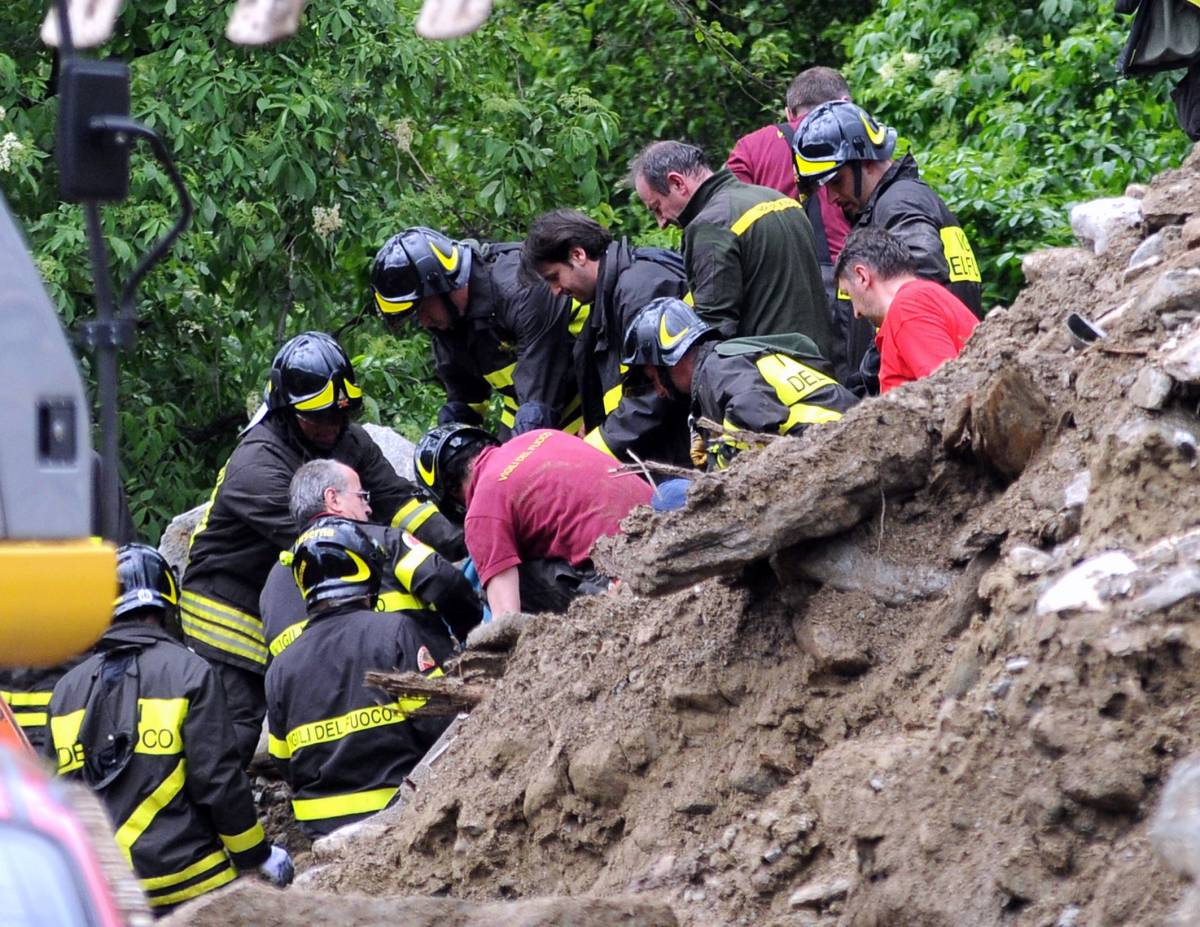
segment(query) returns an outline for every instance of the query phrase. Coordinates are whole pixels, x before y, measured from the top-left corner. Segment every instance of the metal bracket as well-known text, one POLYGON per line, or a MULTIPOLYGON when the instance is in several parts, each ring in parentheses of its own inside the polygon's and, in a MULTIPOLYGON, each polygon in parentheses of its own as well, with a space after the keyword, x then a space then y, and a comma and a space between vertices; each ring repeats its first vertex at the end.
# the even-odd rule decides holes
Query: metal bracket
POLYGON ((82 323, 78 327, 77 340, 80 346, 89 351, 102 348, 117 349, 127 349, 133 346, 135 331, 134 321, 123 318, 117 318, 109 320, 94 320, 82 323))

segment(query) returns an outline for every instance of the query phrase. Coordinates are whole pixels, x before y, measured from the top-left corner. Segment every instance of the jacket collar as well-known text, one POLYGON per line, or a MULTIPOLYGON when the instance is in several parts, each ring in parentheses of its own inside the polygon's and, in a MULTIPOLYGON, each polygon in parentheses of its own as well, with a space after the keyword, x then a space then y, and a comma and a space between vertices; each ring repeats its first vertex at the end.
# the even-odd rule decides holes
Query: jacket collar
POLYGON ((918 166, 911 153, 904 155, 903 158, 893 164, 880 180, 860 215, 856 217, 855 224, 869 224, 877 201, 890 186, 901 179, 919 179, 918 166))
POLYGON ((159 642, 176 640, 164 629, 141 621, 130 621, 115 623, 105 632, 97 643, 96 650, 105 651, 121 647, 133 646, 144 648, 159 642))
POLYGON ((685 228, 699 214, 718 191, 738 181, 727 167, 722 167, 704 181, 700 185, 678 217, 678 223, 685 228))

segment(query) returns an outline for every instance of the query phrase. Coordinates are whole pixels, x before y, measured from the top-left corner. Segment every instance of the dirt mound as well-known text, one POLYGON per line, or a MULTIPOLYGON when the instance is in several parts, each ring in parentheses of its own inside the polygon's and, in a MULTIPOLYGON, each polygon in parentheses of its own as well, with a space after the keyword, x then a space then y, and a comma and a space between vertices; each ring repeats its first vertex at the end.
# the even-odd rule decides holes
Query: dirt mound
POLYGON ((1146 195, 1143 226, 1118 233, 1099 257, 1084 249, 1058 249, 1028 259, 1029 286, 1013 306, 988 316, 960 359, 920 382, 859 406, 840 423, 741 457, 727 474, 700 479, 684 512, 631 517, 627 535, 598 552, 607 569, 625 580, 617 597, 582 600, 565 617, 539 616, 528 621, 490 698, 465 722, 431 786, 303 877, 307 887, 342 893, 444 895, 483 900, 641 892, 671 906, 682 925, 1120 925, 1161 923, 1185 889, 1150 853, 1147 820, 1171 766, 1200 744, 1195 681, 1200 670, 1200 419, 1196 418, 1200 349, 1200 207, 1200 154, 1154 181, 1146 195), (1075 344, 1064 322, 1073 311, 1100 325, 1108 335, 1085 349, 1075 344))

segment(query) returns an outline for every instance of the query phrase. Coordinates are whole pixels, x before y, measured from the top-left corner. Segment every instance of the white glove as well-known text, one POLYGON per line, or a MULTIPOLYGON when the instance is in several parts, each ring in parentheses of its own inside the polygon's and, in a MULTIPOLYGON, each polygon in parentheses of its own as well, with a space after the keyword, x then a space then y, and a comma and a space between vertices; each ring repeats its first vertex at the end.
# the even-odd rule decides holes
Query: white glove
POLYGON ((259 873, 279 888, 289 886, 293 880, 295 872, 293 862, 288 852, 280 846, 272 845, 269 859, 259 867, 259 873))

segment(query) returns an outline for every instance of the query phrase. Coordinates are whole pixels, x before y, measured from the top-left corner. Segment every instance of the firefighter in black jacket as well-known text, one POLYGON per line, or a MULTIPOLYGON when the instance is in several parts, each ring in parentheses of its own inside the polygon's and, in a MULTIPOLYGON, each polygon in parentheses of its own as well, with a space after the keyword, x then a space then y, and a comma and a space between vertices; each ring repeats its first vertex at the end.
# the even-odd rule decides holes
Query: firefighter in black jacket
MULTIPOLYGON (((464 575, 435 551, 400 529, 365 523, 371 512, 356 473, 336 460, 320 459, 305 463, 293 478, 290 490, 290 510, 298 531, 303 531, 315 518, 330 515, 354 520, 363 531, 380 545, 386 556, 377 611, 408 611, 420 616, 428 634, 452 634, 455 642, 465 641, 467 634, 483 618, 481 601, 464 575)), ((278 562, 272 567, 260 598, 260 611, 270 658, 276 657, 302 633, 307 624, 305 603, 291 574, 291 552, 282 552, 278 562)))
POLYGON ((408 716, 424 699, 393 699, 363 683, 366 671, 399 669, 441 676, 440 662, 449 654, 449 638, 422 634, 418 623, 405 612, 376 612, 374 608, 384 567, 382 551, 353 521, 327 517, 314 522, 295 544, 292 569, 307 606, 308 624, 303 634, 273 660, 266 676, 270 751, 292 791, 294 815, 306 834, 315 838, 381 810, 389 803, 406 776, 446 728, 449 718, 425 719, 408 716))
POLYGON ((841 207, 856 228, 872 225, 882 227, 904 242, 918 262, 918 275, 946 285, 973 313, 982 318, 981 277, 975 255, 959 222, 940 197, 919 176, 917 165, 910 153, 898 161, 892 159, 897 139, 896 130, 879 124, 861 108, 849 101, 833 101, 814 108, 798 126, 792 143, 801 192, 811 193, 819 186, 827 186, 831 201, 841 207))
POLYGON ((679 300, 666 298, 653 301, 640 312, 627 334, 624 363, 640 369, 660 394, 690 395, 693 414, 719 422, 725 431, 708 444, 709 464, 722 469, 745 444, 732 433, 743 431, 800 436, 809 426, 837 421, 859 400, 831 377, 832 369, 809 338, 800 334, 737 338, 720 342, 718 332, 701 320, 691 307, 679 300))
POLYGON ((553 296, 543 283, 529 284, 520 273, 520 244, 482 244, 470 240, 456 241, 425 227, 412 227, 388 240, 376 255, 371 274, 376 306, 388 326, 395 330, 414 317, 431 335, 438 376, 446 389, 447 401, 438 414, 438 423, 482 424, 492 390, 501 395, 501 433, 505 436, 547 426, 577 432, 582 426, 571 364, 571 340, 586 317, 586 307, 572 306, 567 299, 553 296))
POLYGON ((355 469, 373 498, 376 519, 406 529, 453 558, 465 555, 460 532, 419 495, 414 485, 398 476, 366 431, 349 419, 362 405, 362 394, 344 350, 327 334, 311 332, 293 338, 278 351, 272 366, 265 411, 252 422, 219 475, 209 507, 193 534, 181 602, 183 630, 187 644, 213 664, 223 683, 241 755, 249 764, 259 739, 265 707, 262 684, 268 653, 259 612, 259 595, 279 551, 290 546, 298 533, 288 510, 288 489, 292 476, 304 462, 319 456, 336 459, 355 469))
POLYGON ((170 637, 162 624, 177 606, 178 592, 172 569, 155 549, 135 543, 118 550, 118 590, 112 627, 99 639, 95 654, 58 681, 49 706, 51 738, 47 751, 55 760, 59 774, 83 780, 103 801, 116 829, 114 838, 140 880, 154 911, 159 912, 232 881, 240 871, 256 867, 281 887, 292 880, 292 863, 285 850, 269 845, 259 822, 247 778, 241 768, 219 681, 208 663, 170 637))
POLYGON ((640 458, 686 466, 690 463, 686 405, 648 393, 628 395, 623 392, 625 368, 621 361, 624 334, 636 313, 655 297, 685 297, 687 285, 682 259, 677 253, 657 248, 634 248, 626 240, 614 241, 607 229, 577 210, 560 209, 538 216, 531 225, 522 250, 526 267, 546 281, 554 295, 564 294, 591 307, 588 319, 575 341, 574 363, 588 444, 623 460, 631 450, 640 458))

